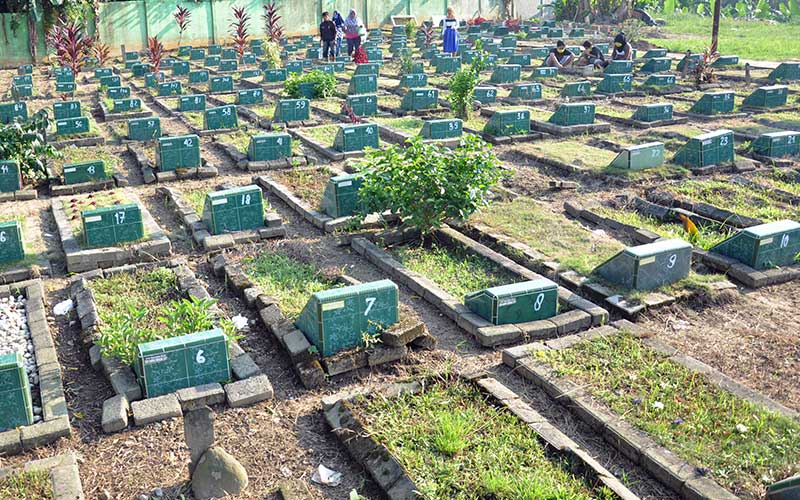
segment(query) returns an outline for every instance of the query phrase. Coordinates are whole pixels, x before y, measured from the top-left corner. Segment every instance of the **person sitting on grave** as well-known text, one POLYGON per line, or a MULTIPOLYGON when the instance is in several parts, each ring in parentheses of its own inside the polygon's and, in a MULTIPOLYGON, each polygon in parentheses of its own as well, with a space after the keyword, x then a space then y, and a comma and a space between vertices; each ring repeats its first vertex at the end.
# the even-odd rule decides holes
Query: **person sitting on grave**
POLYGON ((335 23, 329 19, 329 13, 326 11, 322 13, 322 22, 319 28, 323 49, 322 58, 327 61, 333 61, 335 58, 334 53, 335 51, 334 46, 337 34, 337 29, 335 23))
POLYGON ((349 14, 344 23, 344 31, 347 44, 348 56, 352 56, 355 51, 361 46, 361 38, 359 32, 359 27, 361 23, 354 9, 351 9, 349 14))
POLYGON ((612 51, 612 60, 632 60, 632 49, 631 45, 627 41, 624 32, 620 32, 615 37, 613 46, 612 51))
POLYGON ((583 44, 584 49, 576 64, 581 66, 592 65, 596 68, 600 69, 605 67, 609 64, 605 59, 601 50, 594 46, 592 42, 587 40, 583 44))
POLYGON ((454 10, 452 7, 447 7, 447 16, 443 23, 444 30, 443 31, 443 52, 455 55, 458 51, 459 42, 459 38, 457 30, 458 25, 458 21, 456 18, 454 10))
POLYGON ((550 67, 555 67, 561 69, 566 68, 571 66, 574 60, 574 55, 566 49, 565 43, 560 39, 557 43, 555 48, 551 50, 543 65, 550 67))

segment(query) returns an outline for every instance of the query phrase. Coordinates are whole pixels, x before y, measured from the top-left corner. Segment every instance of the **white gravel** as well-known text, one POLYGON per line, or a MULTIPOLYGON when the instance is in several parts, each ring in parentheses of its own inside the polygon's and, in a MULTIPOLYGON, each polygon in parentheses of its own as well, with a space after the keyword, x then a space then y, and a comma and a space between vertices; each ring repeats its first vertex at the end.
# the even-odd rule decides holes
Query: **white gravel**
MULTIPOLYGON (((22 296, 15 297, 0 298, 0 355, 17 352, 24 357, 24 365, 32 392, 37 394, 39 379, 31 334, 27 324, 27 318, 25 309, 26 299, 22 296)), ((40 407, 33 406, 34 421, 38 423, 42 419, 40 407)))

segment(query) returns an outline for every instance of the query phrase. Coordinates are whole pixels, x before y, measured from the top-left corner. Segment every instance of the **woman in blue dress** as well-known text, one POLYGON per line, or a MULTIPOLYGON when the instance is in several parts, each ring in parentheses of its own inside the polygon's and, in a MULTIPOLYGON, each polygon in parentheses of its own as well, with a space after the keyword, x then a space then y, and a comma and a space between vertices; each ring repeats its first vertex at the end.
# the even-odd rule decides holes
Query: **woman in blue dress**
POLYGON ((459 40, 457 29, 458 25, 458 20, 456 19, 454 9, 451 7, 447 7, 447 17, 444 21, 443 26, 444 27, 443 34, 443 53, 450 53, 454 55, 458 52, 459 40))

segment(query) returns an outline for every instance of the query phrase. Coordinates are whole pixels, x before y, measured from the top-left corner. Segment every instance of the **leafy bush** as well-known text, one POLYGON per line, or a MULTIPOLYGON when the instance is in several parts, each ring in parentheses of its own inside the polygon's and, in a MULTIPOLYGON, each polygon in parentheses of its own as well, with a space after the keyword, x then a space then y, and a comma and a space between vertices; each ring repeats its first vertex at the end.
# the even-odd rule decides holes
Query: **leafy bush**
POLYGON ((85 32, 85 27, 79 21, 68 21, 65 19, 60 19, 58 23, 53 25, 45 37, 46 43, 49 46, 55 51, 58 63, 63 67, 69 67, 72 71, 73 75, 77 76, 88 58, 95 40, 85 32))
POLYGON ((450 90, 448 96, 448 100, 456 116, 457 117, 465 120, 469 118, 470 111, 473 104, 474 90, 480 81, 480 72, 487 67, 488 55, 482 49, 482 44, 479 39, 475 44, 476 53, 470 65, 464 66, 450 78, 448 85, 450 90))
POLYGON ((332 96, 335 90, 336 78, 332 75, 319 70, 314 70, 308 73, 294 74, 287 79, 284 85, 284 89, 288 96, 292 98, 300 98, 304 97, 300 90, 300 84, 311 83, 314 85, 312 98, 326 98, 332 96))
POLYGON ((456 149, 451 149, 435 144, 425 144, 419 136, 410 139, 405 146, 392 145, 382 150, 371 150, 357 168, 364 175, 363 184, 359 190, 360 214, 363 218, 368 214, 388 210, 404 219, 405 223, 420 230, 425 235, 448 220, 464 220, 486 203, 485 195, 500 179, 503 175, 497 159, 487 143, 474 135, 465 135, 456 149))
POLYGON ((158 74, 160 70, 160 65, 164 55, 164 47, 157 37, 148 37, 148 48, 147 52, 148 58, 152 67, 152 72, 158 74))
POLYGON ((414 66, 414 61, 412 57, 408 54, 404 54, 398 58, 398 62, 400 75, 411 74, 414 66))
POLYGON ((411 19, 411 20, 407 21, 404 26, 405 30, 405 34, 408 39, 412 38, 416 30, 417 26, 417 24, 415 20, 411 19))
POLYGON ((46 142, 46 131, 51 122, 47 109, 42 109, 30 117, 27 122, 16 122, 0 126, 0 159, 7 160, 16 160, 19 164, 24 181, 28 184, 35 184, 47 178, 46 163, 46 158, 55 158, 59 155, 58 151, 46 142))
POLYGON ((261 44, 264 52, 260 60, 267 63, 267 67, 271 69, 279 68, 282 66, 281 53, 281 48, 277 43, 268 40, 261 44))

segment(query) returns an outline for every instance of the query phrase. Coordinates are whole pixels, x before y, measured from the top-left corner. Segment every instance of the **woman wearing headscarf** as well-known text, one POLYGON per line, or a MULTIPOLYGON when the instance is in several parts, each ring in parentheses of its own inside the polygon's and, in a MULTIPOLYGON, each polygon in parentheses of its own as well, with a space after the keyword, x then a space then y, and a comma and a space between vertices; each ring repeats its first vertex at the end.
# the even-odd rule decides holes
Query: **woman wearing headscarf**
POLYGON ((355 9, 351 9, 348 16, 344 21, 344 34, 347 41, 348 56, 350 56, 360 47, 361 41, 359 30, 359 27, 361 23, 356 13, 355 9))
POLYGON ((341 53, 341 49, 342 41, 344 34, 343 35, 344 20, 338 10, 334 10, 332 20, 336 26, 337 29, 335 45, 335 55, 338 59, 341 53))
POLYGON ((456 18, 454 10, 452 7, 447 7, 447 16, 443 24, 444 29, 443 32, 443 53, 451 53, 454 55, 458 52, 459 40, 457 29, 458 25, 458 21, 456 18))
POLYGON ((627 41, 624 33, 620 32, 615 37, 613 46, 612 51, 612 60, 632 60, 632 49, 631 45, 627 41))

